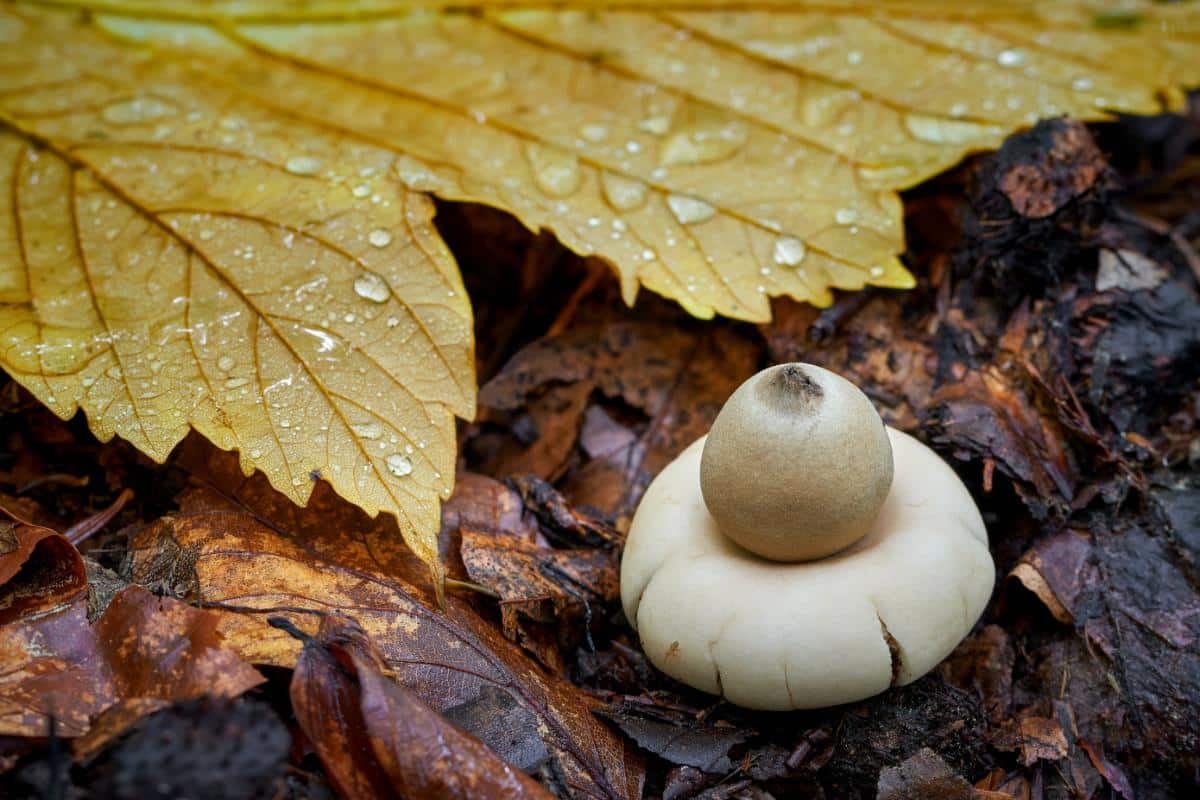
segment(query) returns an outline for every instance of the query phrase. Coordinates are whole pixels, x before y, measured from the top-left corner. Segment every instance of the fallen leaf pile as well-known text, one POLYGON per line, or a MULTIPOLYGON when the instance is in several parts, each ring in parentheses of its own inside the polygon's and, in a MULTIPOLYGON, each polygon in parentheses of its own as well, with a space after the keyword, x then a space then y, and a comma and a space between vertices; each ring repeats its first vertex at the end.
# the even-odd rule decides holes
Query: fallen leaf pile
POLYGON ((192 428, 302 504, 320 479, 369 513, 388 512, 440 583, 434 538, 439 500, 449 495, 454 473, 454 419, 474 412, 471 313, 459 272, 432 223, 429 196, 491 205, 616 268, 624 300, 632 304, 641 286, 676 300, 692 314, 765 321, 777 295, 828 305, 832 288, 910 287, 899 193, 1040 119, 1068 113, 1088 120, 1181 107, 1183 85, 1200 80, 1200 17, 1192 4, 1137 3, 1112 11, 1087 2, 957 3, 771 3, 751 9, 718 0, 647 7, 497 2, 445 9, 443 3, 376 0, 306 4, 82 1, 4 4, 0 12, 0 256, 1 366, 63 419, 82 407, 101 440, 117 434, 161 462, 192 428))
POLYGON ((1200 30, 1194 4, 942 3, 718 5, 686 2, 601 8, 502 3, 472 9, 386 0, 295 4, 98 1, 84 14, 75 3, 0 3, 0 217, 0 360, 14 378, 0 392, 0 797, 361 797, 766 800, 789 797, 1146 800, 1195 796, 1200 755, 1200 105, 1157 117, 1112 119, 1108 112, 1181 106, 1175 87, 1194 79, 1200 30), (709 426, 728 393, 762 366, 788 360, 818 362, 857 381, 889 423, 929 443, 957 469, 983 511, 998 572, 997 590, 973 633, 929 676, 848 707, 779 714, 749 712, 666 679, 648 663, 619 606, 623 536, 648 481, 709 426), (916 184, 974 151, 997 147, 919 188, 916 184), (1030 119, 1065 112, 1110 123, 1030 119))

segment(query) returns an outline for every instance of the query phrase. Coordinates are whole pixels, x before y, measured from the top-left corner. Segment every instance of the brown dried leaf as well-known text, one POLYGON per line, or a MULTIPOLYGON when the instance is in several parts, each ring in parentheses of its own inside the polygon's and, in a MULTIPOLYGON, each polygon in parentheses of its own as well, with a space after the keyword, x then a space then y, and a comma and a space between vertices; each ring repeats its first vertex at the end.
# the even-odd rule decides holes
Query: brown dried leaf
POLYGON ((1029 767, 1039 759, 1053 761, 1065 758, 1068 754, 1068 743, 1064 732, 1057 720, 1043 717, 1030 716, 1021 719, 1019 727, 1021 755, 1024 764, 1029 767))
POLYGON ((17 522, 0 521, 0 625, 29 616, 63 610, 86 594, 88 586, 86 567, 78 551, 65 537, 50 529, 17 522))
POLYGON ((266 624, 267 616, 283 616, 313 634, 320 616, 334 611, 355 620, 378 646, 390 674, 440 712, 478 699, 485 690, 495 688, 507 694, 528 720, 519 735, 541 739, 567 785, 585 797, 634 798, 640 793, 641 767, 634 752, 591 714, 592 701, 575 687, 540 670, 459 597, 447 596, 445 612, 432 611, 433 596, 419 585, 422 569, 398 543, 386 519, 373 520, 326 492, 316 492, 309 508, 300 509, 271 491, 261 480, 240 477, 221 456, 225 470, 212 472, 226 495, 197 490, 181 498, 183 513, 163 519, 137 533, 132 543, 134 573, 139 579, 185 587, 191 597, 215 608, 223 607, 221 629, 230 645, 251 662, 294 666, 299 650, 296 640, 266 624))
MULTIPOLYGON (((163 703, 205 695, 236 696, 261 683, 263 676, 228 649, 217 628, 220 617, 168 598, 158 598, 135 586, 119 592, 95 626, 87 625, 85 598, 79 597, 62 612, 15 621, 0 627, 0 735, 45 736, 49 717, 57 719, 59 736, 75 737, 88 732, 91 717, 120 703, 148 714, 163 703)), ((121 716, 127 725, 139 717, 128 713, 121 716)), ((119 726, 107 725, 109 736, 120 732, 119 726)))
POLYGON ((494 408, 509 409, 523 406, 540 388, 561 383, 587 386, 645 413, 648 423, 635 436, 615 438, 621 446, 614 450, 596 453, 590 462, 570 477, 566 490, 577 503, 598 508, 619 518, 629 515, 650 479, 686 447, 707 431, 725 399, 759 367, 760 346, 727 328, 707 328, 699 332, 675 325, 640 322, 622 322, 599 326, 582 326, 561 335, 538 340, 519 351, 481 391, 480 403, 494 408))
POLYGON ((499 597, 503 631, 510 640, 521 642, 549 668, 561 672, 563 664, 555 648, 546 646, 522 620, 555 624, 560 644, 569 645, 578 640, 579 631, 591 636, 592 607, 614 602, 619 595, 618 558, 613 551, 597 549, 554 549, 508 535, 478 532, 463 528, 461 532, 461 555, 471 580, 496 592, 499 597))
POLYGON ((953 771, 937 753, 928 748, 923 748, 897 766, 883 769, 880 774, 878 786, 878 800, 976 800, 975 792, 969 783, 953 771))
POLYGON ((717 725, 698 723, 694 716, 626 703, 600 713, 611 721, 643 748, 673 764, 694 767, 709 773, 724 774, 735 768, 729 756, 729 752, 755 735, 755 731, 730 725, 717 725))
POLYGON ((547 800, 552 796, 536 782, 502 761, 479 740, 457 729, 413 693, 386 675, 383 658, 361 628, 351 620, 329 616, 323 619, 317 637, 307 642, 297 662, 291 690, 292 704, 301 727, 312 743, 340 794, 351 799, 394 798, 439 800, 505 798, 547 800))
POLYGON ((966 373, 960 381, 943 385, 933 396, 930 408, 933 441, 985 459, 992 459, 1001 471, 1012 478, 1017 489, 1035 514, 1066 511, 1074 497, 1078 480, 1077 469, 1056 418, 1036 407, 1029 391, 1023 388, 1017 367, 989 367, 966 373))
POLYGON ((1025 554, 1009 574, 1037 596, 1057 620, 1066 624, 1073 624, 1080 592, 1084 590, 1086 581, 1093 578, 1087 562, 1091 555, 1091 541, 1087 535, 1076 531, 1064 531, 1040 541, 1025 554))

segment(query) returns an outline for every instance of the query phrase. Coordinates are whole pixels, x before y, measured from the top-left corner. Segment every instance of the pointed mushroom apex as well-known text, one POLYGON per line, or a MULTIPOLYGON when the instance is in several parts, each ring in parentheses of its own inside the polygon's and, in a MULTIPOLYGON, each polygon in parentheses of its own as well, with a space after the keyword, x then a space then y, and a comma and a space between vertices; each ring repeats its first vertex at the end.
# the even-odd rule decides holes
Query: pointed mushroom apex
POLYGON ((831 372, 809 364, 791 363, 769 368, 754 375, 734 392, 717 416, 704 446, 699 479, 705 503, 723 534, 755 554, 777 561, 803 561, 826 557, 853 544, 868 532, 887 496, 893 477, 893 454, 886 430, 871 402, 854 384, 831 372))

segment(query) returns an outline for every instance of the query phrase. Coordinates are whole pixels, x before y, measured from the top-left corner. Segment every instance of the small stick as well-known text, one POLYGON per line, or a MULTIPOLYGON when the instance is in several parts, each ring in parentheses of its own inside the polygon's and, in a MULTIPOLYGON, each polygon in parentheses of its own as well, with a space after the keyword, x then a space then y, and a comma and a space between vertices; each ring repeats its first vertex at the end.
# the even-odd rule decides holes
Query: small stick
POLYGON ((124 507, 134 496, 133 489, 125 488, 109 508, 84 519, 67 529, 63 534, 72 544, 77 546, 105 527, 124 507))

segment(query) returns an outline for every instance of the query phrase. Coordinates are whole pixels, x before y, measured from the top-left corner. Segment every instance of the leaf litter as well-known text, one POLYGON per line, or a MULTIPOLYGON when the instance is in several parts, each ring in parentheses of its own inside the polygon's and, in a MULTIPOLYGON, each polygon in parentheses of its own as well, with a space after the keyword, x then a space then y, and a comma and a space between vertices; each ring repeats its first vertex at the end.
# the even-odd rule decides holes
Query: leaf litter
MULTIPOLYGON (((421 560, 399 544, 388 518, 372 520, 317 483, 307 510, 241 472, 237 460, 192 437, 165 469, 151 467, 128 445, 92 443, 81 423, 49 420, 12 388, 3 393, 4 489, 20 498, 21 518, 53 524, 94 514, 132 486, 137 498, 77 551, 54 532, 15 522, 0 538, 0 596, 24 598, 0 635, 50 645, 4 647, 18 691, 53 702, 12 711, 0 755, 0 788, 19 797, 65 782, 129 796, 174 776, 221 773, 241 794, 368 785, 382 774, 420 796, 474 775, 540 785, 560 797, 1174 797, 1194 791, 1200 694, 1200 481, 1197 309, 1194 129, 1164 171, 1118 165, 1118 157, 1169 147, 1160 130, 1130 121, 1096 131, 1057 119, 908 197, 915 292, 842 296, 825 311, 776 299, 774 320, 756 327, 722 322, 701 327, 653 297, 622 310, 617 282, 591 278, 590 266, 488 211, 455 212, 468 232, 504 246, 495 258, 536 296, 559 298, 552 311, 525 310, 501 340, 481 345, 484 413, 461 429, 460 488, 446 504, 436 545, 451 587, 440 615, 421 560), (648 478, 706 426, 723 393, 765 362, 796 358, 823 363, 858 379, 890 422, 929 441, 956 465, 982 506, 1003 582, 978 629, 935 674, 852 707, 781 715, 746 713, 675 684, 650 669, 619 613, 610 578, 627 518, 648 478), (1154 280, 1111 285, 1101 274, 1106 252, 1133 253, 1153 264, 1154 280), (369 750, 345 751, 326 721, 331 708, 360 715, 369 750), (217 723, 237 742, 261 742, 259 769, 215 746, 217 723), (88 623, 88 594, 106 574, 117 592, 98 622, 88 623), (403 760, 441 735, 457 745, 418 764, 403 760), (430 735, 365 718, 400 710, 430 735), (162 649, 188 654, 179 670, 160 670, 162 649), (114 668, 111 648, 136 641, 144 646, 114 668), (205 683, 216 668, 230 683, 205 683)), ((494 265, 463 259, 465 283, 494 280, 494 265)), ((474 292, 489 325, 505 316, 474 292)))

